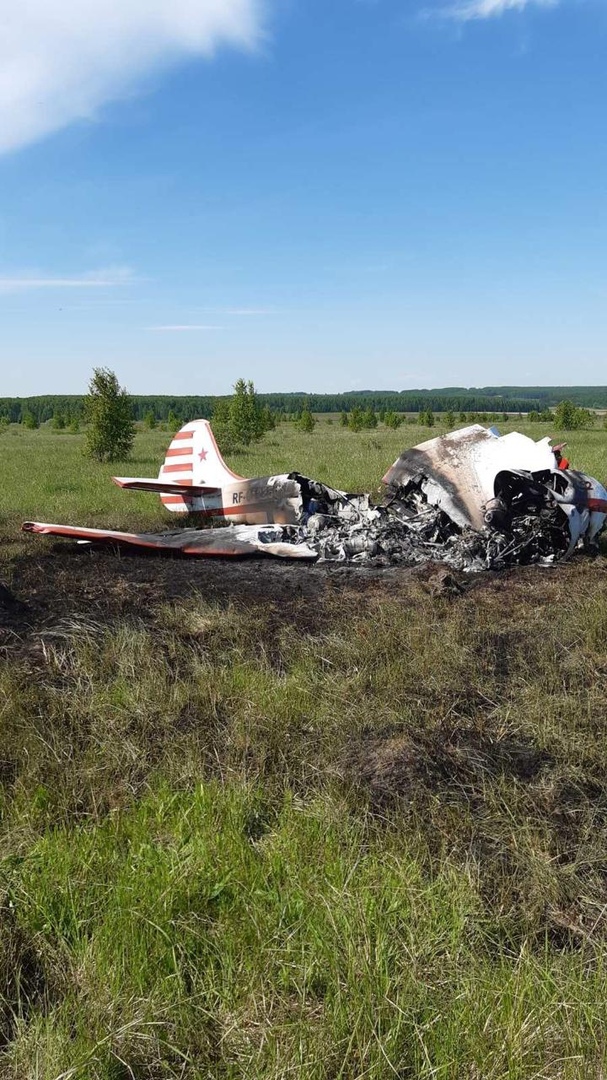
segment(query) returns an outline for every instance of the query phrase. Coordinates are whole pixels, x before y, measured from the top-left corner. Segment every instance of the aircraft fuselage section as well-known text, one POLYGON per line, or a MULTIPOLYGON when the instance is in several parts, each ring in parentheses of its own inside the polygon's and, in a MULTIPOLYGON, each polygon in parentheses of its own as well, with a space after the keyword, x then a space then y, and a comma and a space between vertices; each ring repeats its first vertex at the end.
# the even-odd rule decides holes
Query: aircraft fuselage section
POLYGON ((217 516, 225 517, 235 524, 297 524, 302 511, 302 497, 299 483, 285 475, 240 480, 203 495, 183 496, 184 511, 210 517, 217 516))

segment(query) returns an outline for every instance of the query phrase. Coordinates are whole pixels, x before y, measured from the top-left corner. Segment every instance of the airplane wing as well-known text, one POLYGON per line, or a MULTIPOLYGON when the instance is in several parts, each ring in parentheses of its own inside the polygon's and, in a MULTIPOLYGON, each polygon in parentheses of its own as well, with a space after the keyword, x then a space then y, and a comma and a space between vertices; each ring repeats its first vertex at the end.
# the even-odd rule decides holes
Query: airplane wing
POLYGON ((112 477, 113 482, 122 489, 154 492, 187 496, 216 495, 220 493, 220 488, 192 484, 184 480, 180 482, 174 482, 144 478, 126 477, 112 477))
POLYGON ((117 531, 38 522, 25 522, 22 526, 23 531, 39 534, 71 538, 83 542, 118 544, 138 548, 179 551, 186 555, 234 557, 263 554, 286 558, 317 559, 319 553, 303 543, 283 541, 283 528, 271 526, 238 525, 212 529, 182 529, 168 532, 135 534, 117 531))

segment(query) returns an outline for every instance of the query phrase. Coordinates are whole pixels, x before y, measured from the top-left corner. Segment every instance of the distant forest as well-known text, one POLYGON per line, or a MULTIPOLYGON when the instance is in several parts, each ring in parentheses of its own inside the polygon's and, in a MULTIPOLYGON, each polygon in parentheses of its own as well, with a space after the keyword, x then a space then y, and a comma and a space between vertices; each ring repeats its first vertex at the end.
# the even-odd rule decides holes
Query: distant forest
MULTIPOLYGON (((476 388, 452 387, 428 390, 384 391, 363 390, 337 394, 307 394, 303 392, 258 394, 259 402, 279 414, 294 414, 306 406, 314 413, 334 413, 349 412, 355 407, 372 410, 416 413, 424 410, 492 413, 497 412, 524 413, 545 410, 566 399, 585 408, 607 409, 607 386, 583 387, 528 387, 503 386, 476 388)), ((81 419, 84 396, 45 395, 25 398, 0 398, 0 417, 19 424, 29 413, 39 425, 60 414, 68 422, 81 419)), ((166 421, 171 413, 180 422, 211 417, 215 403, 226 398, 207 396, 185 396, 131 395, 136 420, 142 420, 151 413, 159 421, 166 421)))

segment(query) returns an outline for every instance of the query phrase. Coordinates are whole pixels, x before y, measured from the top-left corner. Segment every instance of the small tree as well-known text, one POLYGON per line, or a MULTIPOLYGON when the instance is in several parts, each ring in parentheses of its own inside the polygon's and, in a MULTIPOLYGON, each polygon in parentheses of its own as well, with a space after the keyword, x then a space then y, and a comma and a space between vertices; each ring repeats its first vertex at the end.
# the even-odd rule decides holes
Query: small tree
POLYGON ((348 419, 348 426, 351 431, 358 432, 364 427, 363 413, 359 406, 355 406, 350 413, 348 419))
POLYGON ((273 431, 276 427, 276 418, 270 406, 266 405, 263 409, 263 427, 264 431, 273 431))
POLYGON ((304 432, 310 434, 312 433, 316 424, 316 420, 309 409, 310 408, 304 408, 299 421, 299 429, 304 432))
POLYGON ((144 425, 146 429, 151 430, 155 429, 157 425, 156 416, 152 410, 148 410, 144 418, 144 425))
POLYGON ((581 426, 583 422, 583 418, 581 414, 584 410, 580 410, 569 400, 564 400, 557 405, 555 412, 555 426, 560 429, 567 430, 573 430, 581 426))
POLYGON ((171 409, 169 412, 167 420, 168 430, 171 431, 177 431, 180 425, 180 422, 175 412, 171 409))
POLYGON ((346 411, 342 411, 340 417, 340 425, 346 429, 349 425, 349 416, 346 411))
POLYGON ((38 422, 34 414, 29 411, 25 411, 22 415, 22 424, 26 429, 33 430, 39 427, 38 422))
POLYGON ((399 428, 403 421, 403 417, 395 411, 389 411, 385 413, 384 420, 385 427, 395 430, 399 428))
POLYGON ((132 448, 135 433, 132 404, 126 389, 120 386, 115 373, 106 368, 94 368, 88 395, 84 400, 84 415, 89 425, 86 437, 85 452, 91 457, 99 461, 123 460, 128 456, 132 448))
POLYGON ((230 405, 230 424, 234 438, 237 444, 245 446, 251 442, 260 439, 264 432, 264 423, 263 410, 258 401, 252 381, 247 382, 243 379, 238 379, 234 387, 234 396, 230 405))
POLYGON ((62 412, 59 411, 53 415, 52 422, 52 427, 56 430, 64 430, 66 426, 65 418, 62 412))
POLYGON ((445 423, 448 429, 452 430, 455 426, 455 415, 453 411, 448 411, 445 415, 445 423))
POLYGON ((212 422, 214 432, 223 451, 229 453, 238 447, 242 447, 260 439, 267 429, 267 418, 263 408, 259 402, 252 382, 239 379, 234 386, 234 394, 232 398, 224 398, 216 401, 213 410, 212 422))
POLYGON ((577 426, 583 428, 593 427, 595 423, 596 417, 595 412, 583 407, 577 407, 576 412, 577 426))

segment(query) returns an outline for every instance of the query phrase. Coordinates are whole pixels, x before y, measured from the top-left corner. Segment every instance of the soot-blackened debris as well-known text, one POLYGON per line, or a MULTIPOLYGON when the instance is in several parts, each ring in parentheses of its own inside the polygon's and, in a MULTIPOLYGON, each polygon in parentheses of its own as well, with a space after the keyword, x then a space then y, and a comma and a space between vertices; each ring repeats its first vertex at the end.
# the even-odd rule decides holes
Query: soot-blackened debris
POLYGON ((423 491, 423 477, 389 494, 382 506, 372 506, 366 497, 352 496, 344 503, 343 497, 327 488, 324 500, 317 484, 314 499, 304 500, 303 526, 292 539, 299 537, 310 547, 318 551, 319 562, 351 562, 360 564, 413 566, 431 560, 445 563, 455 569, 465 571, 500 569, 511 566, 554 562, 566 554, 570 545, 569 521, 558 503, 551 503, 547 489, 538 497, 538 483, 529 475, 527 490, 520 475, 512 495, 503 489, 499 507, 493 507, 489 524, 481 530, 460 527, 440 508, 429 505, 423 491))

